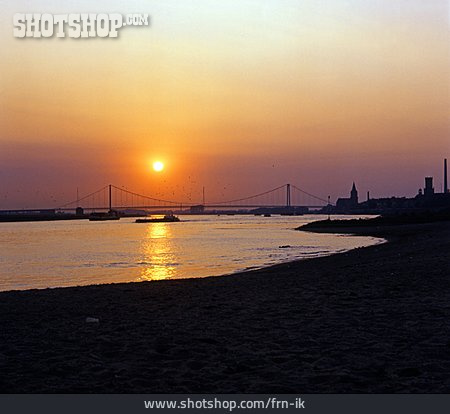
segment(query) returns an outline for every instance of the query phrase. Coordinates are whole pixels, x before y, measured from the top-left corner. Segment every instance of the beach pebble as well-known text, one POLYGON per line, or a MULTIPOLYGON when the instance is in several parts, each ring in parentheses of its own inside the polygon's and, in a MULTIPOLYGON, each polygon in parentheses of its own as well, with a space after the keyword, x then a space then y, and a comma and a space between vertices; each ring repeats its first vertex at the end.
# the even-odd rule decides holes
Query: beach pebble
POLYGON ((98 323, 101 321, 97 318, 87 317, 86 319, 86 323, 98 323))

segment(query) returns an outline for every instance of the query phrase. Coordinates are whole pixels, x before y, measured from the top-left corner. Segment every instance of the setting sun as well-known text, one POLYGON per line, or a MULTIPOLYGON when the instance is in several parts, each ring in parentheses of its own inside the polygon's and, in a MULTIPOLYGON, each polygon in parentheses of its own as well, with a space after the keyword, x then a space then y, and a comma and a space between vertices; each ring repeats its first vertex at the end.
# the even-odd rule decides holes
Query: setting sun
POLYGON ((157 161, 153 163, 153 169, 154 171, 159 172, 163 171, 164 167, 164 165, 161 161, 157 161))

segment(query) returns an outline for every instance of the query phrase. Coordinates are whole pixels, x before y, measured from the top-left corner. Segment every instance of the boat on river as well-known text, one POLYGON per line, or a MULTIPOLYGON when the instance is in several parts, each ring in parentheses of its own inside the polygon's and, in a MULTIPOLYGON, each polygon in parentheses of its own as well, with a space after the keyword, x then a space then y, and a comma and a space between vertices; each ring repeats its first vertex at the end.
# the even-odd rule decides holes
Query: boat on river
POLYGON ((138 219, 134 222, 139 223, 159 223, 176 222, 180 222, 180 219, 176 216, 175 216, 171 214, 161 217, 153 217, 138 219))
POLYGON ((119 214, 115 211, 111 211, 107 212, 95 212, 90 214, 89 217, 89 221, 107 221, 120 220, 120 218, 119 214))

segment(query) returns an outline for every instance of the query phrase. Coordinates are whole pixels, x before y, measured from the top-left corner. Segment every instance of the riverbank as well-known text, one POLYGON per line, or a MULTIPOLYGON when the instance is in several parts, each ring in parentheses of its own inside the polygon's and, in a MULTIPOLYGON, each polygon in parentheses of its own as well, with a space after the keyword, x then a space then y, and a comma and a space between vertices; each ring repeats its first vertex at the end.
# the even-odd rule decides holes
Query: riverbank
POLYGON ((264 269, 224 277, 32 291, 0 293, 0 392, 5 393, 267 393, 447 392, 450 387, 450 242, 450 224, 446 222, 379 229, 352 229, 352 233, 368 234, 389 239, 389 243, 354 250, 343 254, 283 264, 264 269), (93 322, 86 323, 86 318, 94 318, 93 322))

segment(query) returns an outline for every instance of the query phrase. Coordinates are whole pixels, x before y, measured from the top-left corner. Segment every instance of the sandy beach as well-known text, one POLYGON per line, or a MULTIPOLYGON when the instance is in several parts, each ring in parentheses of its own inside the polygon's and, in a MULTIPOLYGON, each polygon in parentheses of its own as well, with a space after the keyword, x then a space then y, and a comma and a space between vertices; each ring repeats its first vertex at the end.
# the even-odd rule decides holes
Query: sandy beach
POLYGON ((289 263, 246 273, 214 278, 0 293, 0 393, 368 393, 448 393, 450 385, 450 223, 440 223, 360 230, 361 233, 389 238, 387 243, 332 256, 289 263), (85 318, 97 318, 99 322, 87 323, 85 318))

